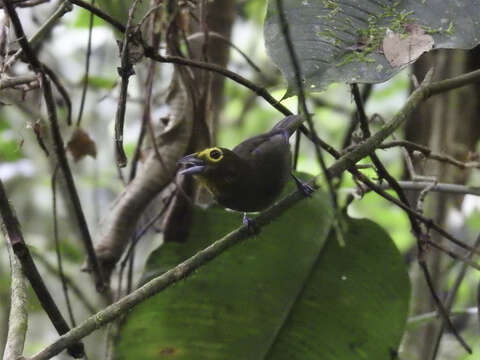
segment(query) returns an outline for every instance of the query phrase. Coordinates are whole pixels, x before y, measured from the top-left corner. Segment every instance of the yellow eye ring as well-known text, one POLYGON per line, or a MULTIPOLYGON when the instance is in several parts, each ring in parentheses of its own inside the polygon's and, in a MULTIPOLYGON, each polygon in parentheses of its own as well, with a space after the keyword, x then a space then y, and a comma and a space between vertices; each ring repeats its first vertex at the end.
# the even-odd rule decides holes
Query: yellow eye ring
POLYGON ((213 160, 219 160, 222 155, 222 154, 219 150, 215 149, 214 149, 209 152, 209 158, 213 160))
POLYGON ((201 158, 203 158, 212 163, 215 163, 220 161, 224 158, 223 152, 220 148, 216 147, 206 149, 201 152, 198 156, 201 158))

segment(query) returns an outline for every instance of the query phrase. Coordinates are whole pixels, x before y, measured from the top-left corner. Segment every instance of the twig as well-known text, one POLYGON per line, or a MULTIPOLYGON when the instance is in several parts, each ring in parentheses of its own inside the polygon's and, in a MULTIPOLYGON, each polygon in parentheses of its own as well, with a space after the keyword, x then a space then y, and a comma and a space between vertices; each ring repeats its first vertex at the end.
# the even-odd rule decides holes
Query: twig
MULTIPOLYGON (((59 334, 60 335, 67 333, 70 329, 60 312, 37 269, 37 268, 25 243, 21 232, 19 223, 9 202, 5 192, 3 184, 0 179, 0 215, 7 234, 7 238, 15 254, 19 260, 23 271, 30 283, 41 305, 59 334)), ((83 346, 81 342, 76 341, 69 344, 68 351, 70 355, 76 358, 82 357, 84 353, 83 346)), ((7 8, 12 5, 4 2, 7 8)))
POLYGON ((139 0, 135 0, 129 10, 127 24, 124 36, 120 55, 121 57, 121 65, 117 69, 119 75, 121 79, 120 93, 117 108, 115 123, 115 138, 116 160, 117 166, 120 168, 125 167, 127 163, 127 158, 123 148, 123 132, 125 117, 129 80, 130 76, 134 75, 132 60, 130 58, 130 42, 134 34, 132 30, 134 13, 139 2, 139 0))
POLYGON ((11 282, 10 287, 11 291, 10 302, 10 310, 8 322, 8 332, 3 357, 4 360, 14 360, 19 358, 22 356, 25 343, 26 332, 28 325, 28 315, 27 290, 24 276, 20 262, 14 253, 11 247, 11 240, 7 238, 9 234, 5 233, 6 245, 10 261, 11 275, 11 282))
POLYGON ((459 334, 451 321, 447 312, 437 294, 427 266, 425 261, 423 258, 419 258, 418 262, 424 274, 425 278, 427 282, 427 285, 434 300, 437 306, 438 311, 441 317, 446 325, 452 332, 455 337, 469 354, 471 354, 472 350, 470 347, 463 339, 459 334))
MULTIPOLYGON (((345 136, 342 142, 341 150, 345 149, 351 144, 352 136, 358 124, 359 120, 358 114, 358 110, 357 110, 350 114, 350 121, 349 126, 345 132, 345 136)), ((371 93, 373 86, 372 84, 366 84, 360 97, 361 97, 363 105, 366 101, 367 101, 371 93)))
POLYGON ((422 189, 421 190, 418 196, 416 208, 419 213, 423 213, 424 211, 424 202, 428 194, 437 183, 436 179, 430 183, 426 183, 428 184, 422 189))
POLYGON ((44 66, 38 59, 27 40, 20 21, 16 12, 11 3, 6 0, 2 0, 13 25, 19 43, 21 47, 26 59, 31 66, 34 72, 40 76, 40 82, 44 89, 43 95, 47 110, 50 123, 50 128, 55 150, 60 168, 63 174, 73 207, 75 211, 75 215, 90 264, 93 269, 97 290, 103 293, 109 287, 104 282, 98 262, 94 250, 91 237, 76 189, 74 181, 65 152, 63 141, 59 128, 56 111, 55 102, 53 98, 50 82, 46 76, 44 66))
POLYGON ((480 162, 475 161, 467 162, 463 162, 456 159, 451 156, 444 154, 435 153, 429 148, 425 146, 412 142, 405 140, 395 140, 397 141, 392 141, 381 144, 378 148, 382 149, 386 149, 399 146, 404 148, 411 152, 413 151, 417 151, 423 154, 425 157, 436 160, 451 164, 462 169, 473 168, 480 168, 480 162))
MULTIPOLYGON (((426 324, 433 320, 438 319, 439 315, 437 311, 430 312, 417 315, 410 317, 407 321, 407 330, 413 329, 426 324)), ((470 307, 463 310, 455 310, 450 313, 451 317, 452 316, 477 315, 478 309, 474 307, 470 307)))
MULTIPOLYGON (((436 183, 430 190, 433 192, 437 192, 450 193, 462 195, 471 194, 471 195, 480 196, 480 187, 475 187, 463 185, 447 183, 436 183)), ((430 184, 432 184, 431 182, 407 181, 398 181, 399 185, 406 191, 420 191, 430 184)), ((389 185, 387 183, 378 185, 383 189, 390 189, 389 185)), ((357 190, 353 188, 345 188, 344 191, 350 192, 354 192, 357 190)))
POLYGON ((43 65, 42 63, 44 72, 47 74, 51 81, 52 81, 59 92, 63 99, 67 108, 67 124, 71 126, 72 120, 72 104, 69 95, 67 91, 56 74, 48 67, 44 64, 43 65))
POLYGON ((425 239, 426 243, 432 247, 440 251, 441 251, 451 257, 453 259, 462 262, 464 266, 469 266, 477 270, 480 270, 480 265, 473 261, 471 259, 469 256, 465 257, 462 257, 458 255, 452 251, 443 246, 439 243, 431 240, 429 239, 425 239))
POLYGON ((68 288, 63 269, 58 230, 57 208, 56 185, 57 168, 56 167, 52 175, 51 182, 52 200, 53 230, 55 246, 55 250, 57 259, 58 272, 61 282, 66 305, 72 327, 76 327, 76 323, 71 304, 68 288))
MULTIPOLYGON (((89 80, 90 66, 90 62, 92 42, 93 25, 94 19, 94 14, 90 11, 89 24, 89 28, 87 44, 87 49, 85 59, 85 70, 83 82, 82 87, 82 91, 78 114, 76 124, 78 128, 81 123, 86 97, 88 86, 89 80)), ((95 5, 95 0, 91 0, 92 7, 95 5)))

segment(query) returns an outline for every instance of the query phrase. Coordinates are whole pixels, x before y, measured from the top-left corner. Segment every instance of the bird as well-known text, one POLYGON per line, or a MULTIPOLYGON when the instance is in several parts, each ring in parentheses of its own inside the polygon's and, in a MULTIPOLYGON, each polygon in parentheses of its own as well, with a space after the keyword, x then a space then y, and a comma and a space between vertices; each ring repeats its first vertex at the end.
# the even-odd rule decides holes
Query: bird
POLYGON ((178 173, 185 176, 193 175, 200 183, 206 187, 220 205, 227 208, 244 213, 243 223, 249 227, 252 223, 246 213, 262 211, 272 205, 281 193, 290 176, 294 179, 297 186, 306 196, 310 196, 314 190, 311 186, 298 179, 292 172, 292 158, 289 141, 290 136, 295 132, 304 120, 298 115, 290 115, 281 120, 269 131, 249 138, 239 144, 231 150, 223 147, 211 147, 181 158, 177 163, 186 167, 178 173))

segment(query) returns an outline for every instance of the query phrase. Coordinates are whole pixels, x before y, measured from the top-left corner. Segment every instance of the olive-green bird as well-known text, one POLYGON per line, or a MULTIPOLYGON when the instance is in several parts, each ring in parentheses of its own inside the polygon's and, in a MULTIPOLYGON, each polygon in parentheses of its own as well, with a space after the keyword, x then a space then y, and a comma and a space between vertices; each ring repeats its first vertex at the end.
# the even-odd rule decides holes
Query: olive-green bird
MULTIPOLYGON (((297 179, 291 171, 291 154, 289 142, 289 138, 302 123, 302 118, 293 115, 285 118, 276 124, 269 132, 252 137, 244 141, 231 150, 220 147, 214 147, 186 156, 177 162, 188 167, 179 173, 185 175, 194 175, 212 194, 220 205, 235 210, 245 212, 257 212, 269 207, 281 193, 290 176, 294 178, 297 185, 307 196, 311 195, 313 188, 297 179)), ((245 214, 244 223, 249 221, 245 214)))

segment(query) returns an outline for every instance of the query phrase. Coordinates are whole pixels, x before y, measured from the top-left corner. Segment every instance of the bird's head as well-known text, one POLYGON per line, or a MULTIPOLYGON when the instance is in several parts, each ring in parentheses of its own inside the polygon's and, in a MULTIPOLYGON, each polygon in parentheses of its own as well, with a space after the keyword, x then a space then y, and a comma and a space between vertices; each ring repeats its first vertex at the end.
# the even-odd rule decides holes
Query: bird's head
POLYGON ((209 173, 220 171, 229 167, 229 165, 236 156, 233 152, 227 149, 218 147, 211 147, 213 148, 208 148, 196 153, 191 154, 180 159, 177 163, 186 166, 185 170, 180 171, 180 175, 197 175, 201 177, 208 176, 209 173))

